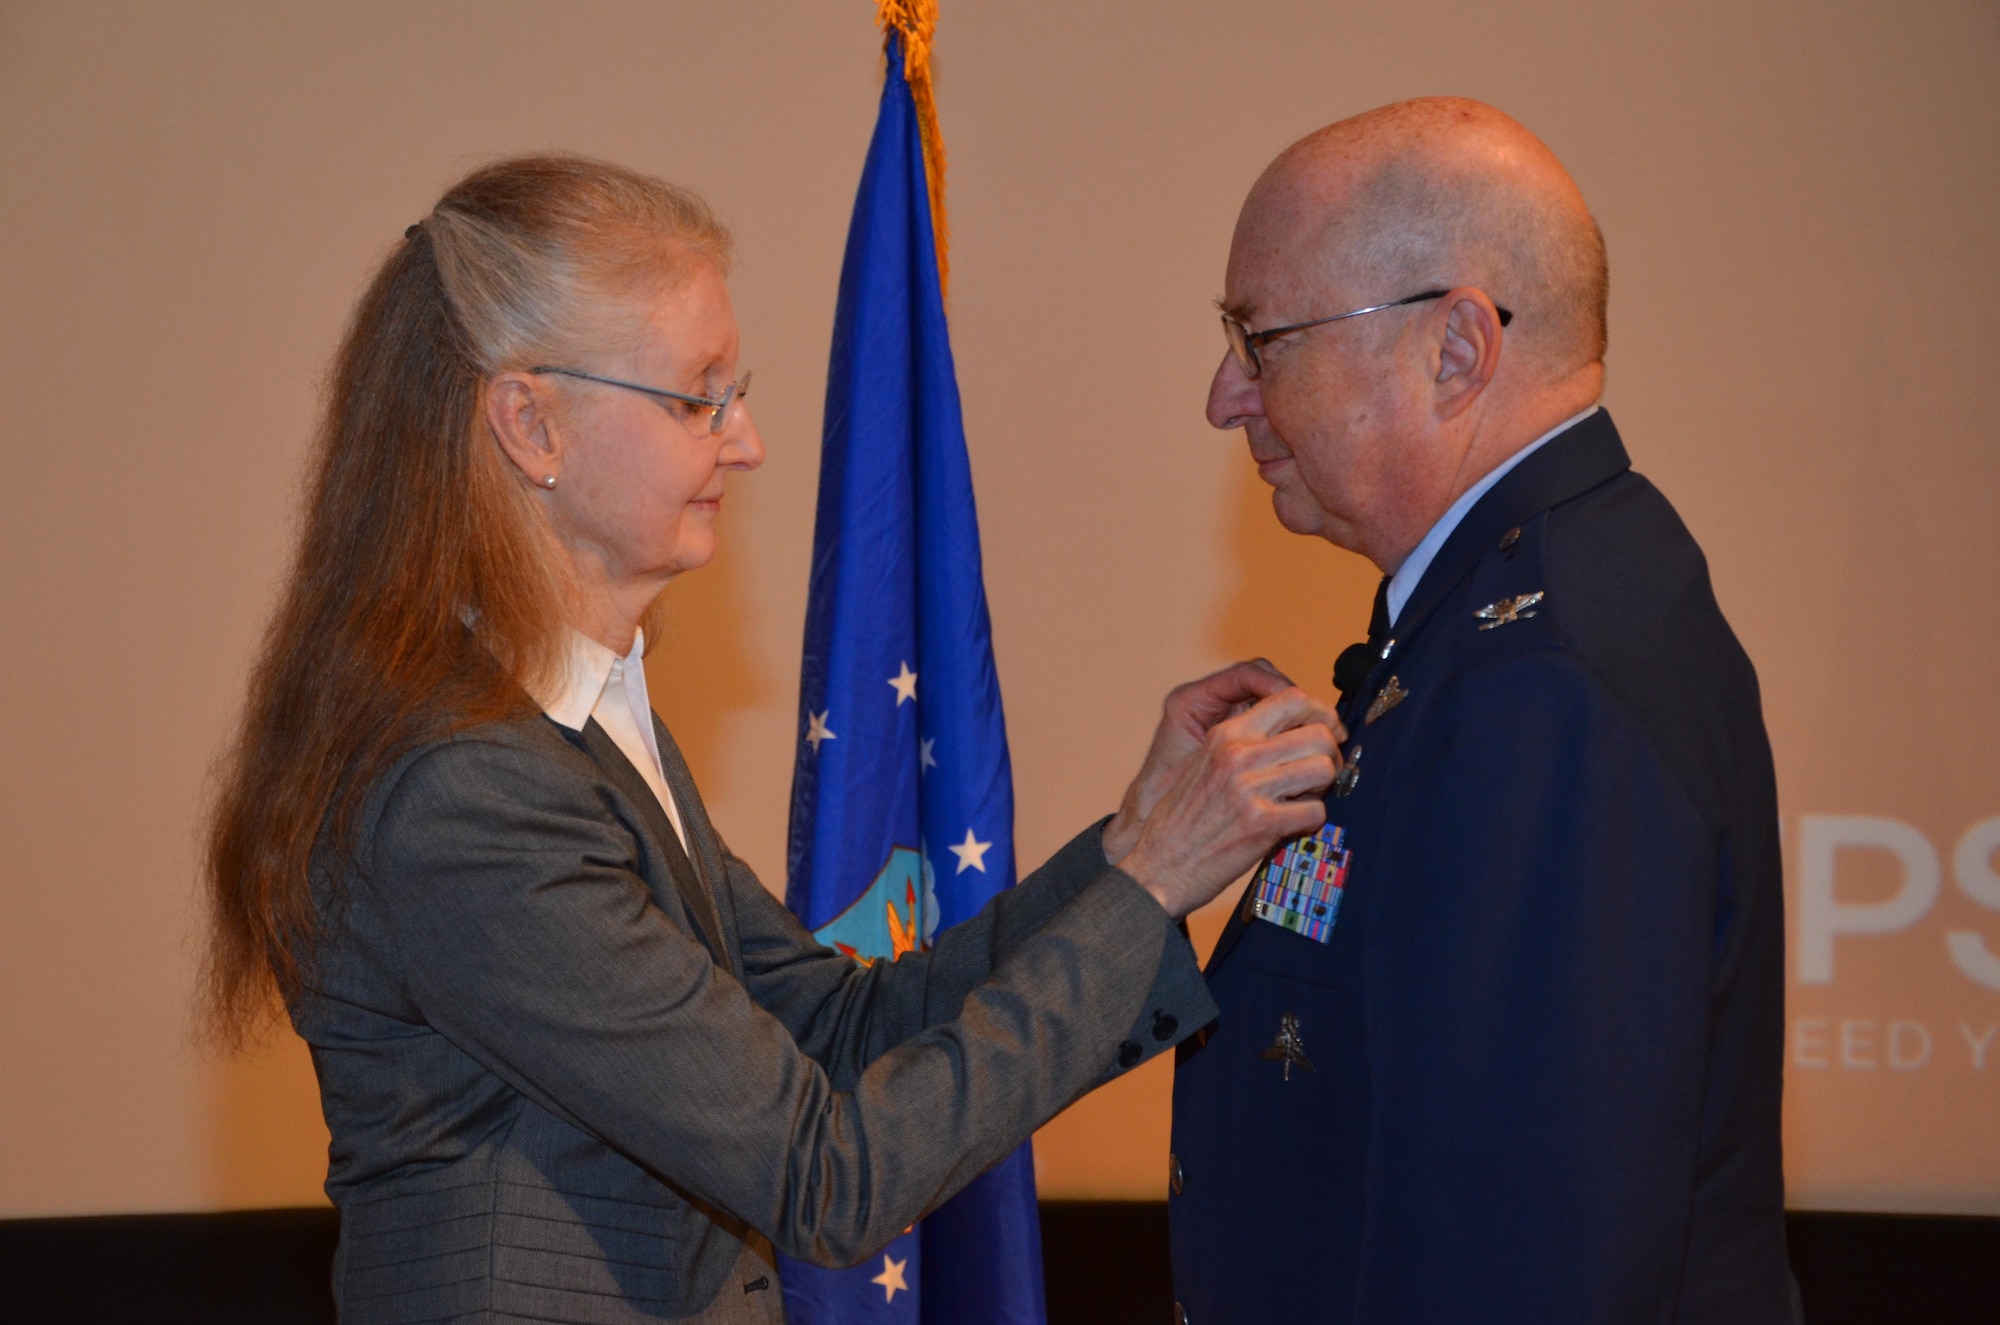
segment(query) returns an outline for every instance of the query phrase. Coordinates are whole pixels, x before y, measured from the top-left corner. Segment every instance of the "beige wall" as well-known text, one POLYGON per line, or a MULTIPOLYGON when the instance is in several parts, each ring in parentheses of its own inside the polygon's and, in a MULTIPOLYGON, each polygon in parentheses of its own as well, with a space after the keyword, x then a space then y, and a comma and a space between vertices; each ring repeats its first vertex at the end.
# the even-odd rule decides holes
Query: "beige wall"
MULTIPOLYGON (((1318 123, 1400 96, 1445 90, 1490 99, 1540 131, 1575 172, 1608 233, 1615 277, 1610 399, 1640 467, 1665 487, 1709 551, 1721 599, 1761 668, 1791 846, 1806 816, 1881 816, 1912 826, 1917 845, 1832 856, 1842 904, 1893 896, 1939 857, 1938 897, 1895 933, 1838 938, 1833 981, 1795 985, 1788 1127, 1795 1202, 2000 1212, 2000 1034, 1973 1064, 2000 993, 1960 973, 1946 935, 1972 932, 2000 952, 2000 921, 1953 874, 1960 834, 2000 812, 2000 562, 1994 533, 2000 454, 1986 355, 2000 283, 1994 238, 2000 13, 1983 0, 1915 5, 1067 4, 946 0, 938 77, 952 172, 953 316, 1018 780, 1021 855, 1033 860, 1116 799, 1167 685, 1235 656, 1264 652, 1315 686, 1363 623, 1373 572, 1346 554, 1280 534, 1238 442, 1202 424, 1203 385, 1222 348, 1210 309, 1237 200, 1269 155, 1318 123)), ((324 1157, 309 1069, 294 1042, 237 1064, 205 1060, 187 1042, 195 813, 279 574, 318 378, 365 272, 451 178, 494 153, 557 145, 609 156, 696 185, 733 219, 743 248, 735 290, 770 462, 733 492, 719 563, 674 589, 680 629, 653 661, 653 682, 734 845, 780 887, 823 372, 841 242, 879 83, 869 4, 247 4, 0 4, 0 692, 9 698, 0 779, 0 1216, 314 1201, 324 1157)), ((1170 1068, 1163 1062, 1082 1103, 1039 1138, 1046 1194, 1160 1195, 1170 1068)))

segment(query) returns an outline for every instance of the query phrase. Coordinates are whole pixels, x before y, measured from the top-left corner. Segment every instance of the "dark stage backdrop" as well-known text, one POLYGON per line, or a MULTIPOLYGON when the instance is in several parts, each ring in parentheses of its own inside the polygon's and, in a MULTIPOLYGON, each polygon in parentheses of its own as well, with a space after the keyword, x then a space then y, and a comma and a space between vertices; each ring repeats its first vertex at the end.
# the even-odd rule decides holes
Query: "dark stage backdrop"
MULTIPOLYGON (((339 1217, 325 1209, 0 1222, 0 1317, 14 1325, 121 1325, 140 1318, 158 1325, 333 1325, 328 1279, 339 1217)), ((2000 1220, 1962 1217, 1794 1213, 1788 1228, 1793 1262, 1811 1325, 1989 1325, 2000 1280, 2000 1220)), ((1052 1202, 1041 1208, 1049 1325, 1165 1325, 1173 1317, 1165 1205, 1157 1202, 1052 1202)))

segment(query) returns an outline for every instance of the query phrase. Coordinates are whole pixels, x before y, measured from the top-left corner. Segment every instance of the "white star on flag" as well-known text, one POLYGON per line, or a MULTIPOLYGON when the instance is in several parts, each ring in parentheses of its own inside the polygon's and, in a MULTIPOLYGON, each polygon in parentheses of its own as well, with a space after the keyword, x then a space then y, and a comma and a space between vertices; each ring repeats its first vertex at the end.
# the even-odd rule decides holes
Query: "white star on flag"
POLYGON ((885 1302, 892 1302, 896 1291, 909 1291, 904 1276, 907 1260, 898 1261, 884 1254, 884 1267, 881 1273, 872 1278, 871 1282, 883 1287, 885 1291, 885 1302))
POLYGON ((934 753, 935 739, 920 739, 920 771, 938 766, 934 753))
POLYGON ((948 850, 958 856, 959 862, 955 873, 962 873, 968 868, 973 868, 985 873, 983 859, 985 852, 991 848, 992 843, 977 840, 972 830, 968 828, 964 844, 948 845, 948 850))
POLYGON ((809 713, 809 728, 805 738, 817 754, 822 741, 836 739, 836 735, 826 726, 830 711, 829 710, 816 714, 809 713))
POLYGON ((910 670, 906 660, 899 663, 900 669, 899 675, 886 680, 897 692, 897 707, 906 701, 914 701, 916 697, 917 674, 910 670))

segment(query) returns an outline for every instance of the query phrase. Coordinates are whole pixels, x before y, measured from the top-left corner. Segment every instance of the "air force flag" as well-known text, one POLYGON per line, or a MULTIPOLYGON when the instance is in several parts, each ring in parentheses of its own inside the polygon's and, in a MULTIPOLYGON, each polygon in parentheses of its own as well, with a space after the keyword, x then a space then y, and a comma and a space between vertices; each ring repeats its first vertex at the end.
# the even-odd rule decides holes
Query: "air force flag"
MULTIPOLYGON (((863 962, 891 960, 928 944, 937 929, 969 917, 1015 878, 1010 764, 991 644, 971 479, 944 311, 923 147, 898 37, 891 39, 877 125, 865 165, 845 251, 831 356, 801 687, 800 735, 791 808, 788 904, 821 939, 863 962)), ((1038 1221, 1030 1149, 1026 1145, 862 1266, 831 1272, 788 1260, 781 1267, 787 1310, 794 1325, 889 1321, 992 1325, 1040 1325, 1044 1318, 1038 1221)))

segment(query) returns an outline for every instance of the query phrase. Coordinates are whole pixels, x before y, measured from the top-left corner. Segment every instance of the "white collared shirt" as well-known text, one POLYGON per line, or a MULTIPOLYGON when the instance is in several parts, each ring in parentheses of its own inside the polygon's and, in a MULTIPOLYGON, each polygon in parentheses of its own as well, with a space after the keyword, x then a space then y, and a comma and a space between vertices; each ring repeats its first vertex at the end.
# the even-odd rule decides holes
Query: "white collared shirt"
POLYGON ((684 849, 688 850, 686 834, 674 799, 666 783, 646 687, 643 663, 645 643, 643 631, 636 631, 631 651, 621 658, 608 647, 572 630, 565 683, 561 693, 541 700, 541 708, 552 720, 573 731, 581 731, 592 716, 641 775, 665 811, 684 849))
POLYGON ((1601 406, 1594 404, 1587 409, 1567 419, 1509 457, 1458 498, 1406 558, 1390 579, 1386 601, 1389 623, 1393 625, 1437 554, 1466 515, 1489 490, 1525 459, 1557 436, 1596 413, 1601 406))

